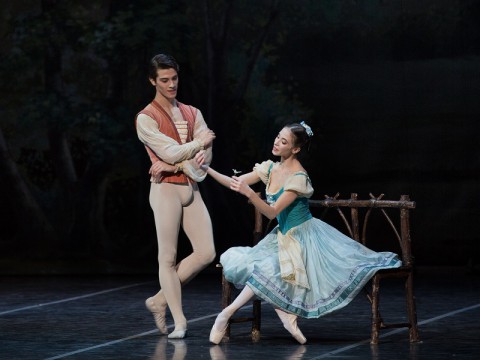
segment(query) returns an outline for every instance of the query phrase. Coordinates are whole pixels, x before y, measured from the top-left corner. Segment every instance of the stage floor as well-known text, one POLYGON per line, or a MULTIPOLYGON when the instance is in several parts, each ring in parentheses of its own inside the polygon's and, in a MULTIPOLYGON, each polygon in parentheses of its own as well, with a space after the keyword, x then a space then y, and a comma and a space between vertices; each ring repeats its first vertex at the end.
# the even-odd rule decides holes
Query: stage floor
MULTIPOLYGON (((216 316, 221 309, 220 275, 218 270, 210 267, 184 288, 184 310, 188 320, 188 336, 182 340, 169 340, 157 331, 151 315, 145 308, 144 300, 158 291, 158 284, 155 275, 137 276, 2 276, 0 284, 0 359, 147 359, 154 360, 173 359, 177 360, 192 359, 305 359, 480 359, 480 275, 461 269, 446 269, 418 268, 415 280, 415 290, 420 339, 419 343, 409 344, 407 329, 382 330, 379 346, 369 345, 370 329, 370 305, 362 292, 347 308, 315 320, 299 319, 299 325, 309 342, 300 346, 283 327, 272 308, 267 304, 262 305, 262 337, 257 343, 251 340, 249 323, 233 324, 230 340, 217 346, 208 343, 208 334, 216 316)), ((381 309, 384 320, 404 321, 405 305, 402 288, 396 283, 382 285, 381 309)), ((240 312, 247 315, 251 312, 251 305, 240 312)), ((174 327, 168 317, 169 331, 174 327)))

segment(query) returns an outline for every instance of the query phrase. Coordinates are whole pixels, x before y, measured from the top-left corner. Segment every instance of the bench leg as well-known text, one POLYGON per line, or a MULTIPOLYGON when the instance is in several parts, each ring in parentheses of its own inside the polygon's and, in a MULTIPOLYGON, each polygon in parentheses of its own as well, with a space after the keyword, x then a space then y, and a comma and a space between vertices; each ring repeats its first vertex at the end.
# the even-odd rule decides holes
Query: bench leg
POLYGON ((261 317, 261 301, 257 299, 253 301, 253 311, 252 332, 252 340, 255 342, 260 340, 261 317))
POLYGON ((411 343, 419 341, 418 329, 417 320, 415 300, 413 292, 413 275, 410 273, 406 280, 405 288, 406 292, 407 309, 409 324, 410 324, 409 331, 409 339, 411 343))
MULTIPOLYGON (((261 317, 261 300, 255 299, 253 301, 252 318, 236 318, 230 319, 225 332, 224 340, 228 340, 230 338, 231 324, 233 322, 237 322, 252 321, 252 328, 251 332, 252 336, 252 340, 255 342, 260 339, 261 317)), ((223 273, 222 274, 222 308, 224 309, 229 306, 232 302, 233 285, 227 281, 223 273)))
POLYGON ((382 322, 379 311, 379 296, 380 278, 375 275, 372 280, 372 295, 371 293, 372 301, 371 307, 372 311, 372 320, 371 335, 371 339, 370 344, 374 345, 378 344, 379 334, 381 323, 382 322))

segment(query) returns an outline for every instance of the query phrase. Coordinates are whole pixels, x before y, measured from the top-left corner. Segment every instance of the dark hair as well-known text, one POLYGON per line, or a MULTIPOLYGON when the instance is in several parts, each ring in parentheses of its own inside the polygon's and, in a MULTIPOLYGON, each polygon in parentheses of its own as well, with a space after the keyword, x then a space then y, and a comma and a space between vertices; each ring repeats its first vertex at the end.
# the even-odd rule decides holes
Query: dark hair
POLYGON ((297 147, 303 148, 305 145, 309 145, 311 138, 313 134, 310 129, 310 135, 307 131, 306 127, 305 127, 299 123, 293 123, 285 125, 285 128, 291 129, 290 130, 294 136, 294 146, 297 147))
POLYGON ((157 69, 166 69, 173 68, 178 74, 179 70, 179 66, 175 59, 171 55, 165 54, 158 54, 153 57, 150 61, 148 74, 150 79, 156 80, 157 76, 157 69))

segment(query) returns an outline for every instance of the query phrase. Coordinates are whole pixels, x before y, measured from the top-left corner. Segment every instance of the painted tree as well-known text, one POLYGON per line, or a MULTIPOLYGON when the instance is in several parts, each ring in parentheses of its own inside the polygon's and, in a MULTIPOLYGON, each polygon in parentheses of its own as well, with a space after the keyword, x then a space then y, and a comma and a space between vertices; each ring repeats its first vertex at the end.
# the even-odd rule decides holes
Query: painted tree
MULTIPOLYGON (((275 0, 255 1, 212 0, 190 1, 156 1, 152 0, 122 1, 97 0, 86 3, 73 0, 41 0, 28 9, 18 8, 12 22, 4 30, 5 45, 2 49, 2 122, 2 162, 4 169, 14 169, 2 181, 24 183, 17 191, 37 213, 34 219, 45 226, 45 240, 52 247, 60 245, 60 250, 77 254, 108 256, 114 254, 123 257, 130 252, 132 241, 140 241, 139 247, 145 247, 145 219, 151 217, 145 195, 148 190, 147 159, 143 148, 136 138, 133 122, 135 114, 153 98, 153 89, 147 81, 146 65, 153 54, 164 51, 173 54, 181 64, 180 100, 200 108, 217 135, 214 147, 214 166, 227 173, 233 167, 248 171, 254 162, 265 159, 270 153, 271 141, 283 122, 309 117, 311 108, 302 104, 298 81, 288 74, 298 61, 298 55, 287 50, 313 30, 325 32, 315 38, 315 45, 329 46, 342 31, 351 35, 355 27, 345 28, 340 24, 359 9, 356 2, 275 0)), ((213 210, 231 221, 240 213, 232 210, 242 200, 230 193, 222 197, 208 195, 215 189, 207 182, 203 187, 213 210)), ((16 202, 13 193, 9 202, 18 214, 25 214, 27 206, 16 202)), ((24 242, 32 244, 35 237, 31 231, 24 242)))
MULTIPOLYGON (((3 181, 23 183, 8 199, 16 214, 27 214, 27 208, 35 209, 34 220, 44 227, 43 231, 30 231, 24 239, 30 245, 43 232, 46 248, 58 248, 61 253, 109 255, 118 251, 128 252, 130 241, 149 215, 143 203, 146 189, 146 177, 140 179, 137 174, 149 168, 143 150, 135 136, 133 125, 134 116, 154 95, 147 81, 145 67, 151 56, 161 51, 173 53, 181 64, 181 99, 200 108, 217 134, 215 163, 222 171, 234 167, 245 167, 268 154, 274 133, 285 119, 305 116, 308 112, 294 96, 287 97, 288 87, 268 80, 267 75, 279 57, 278 49, 302 21, 311 21, 317 17, 308 14, 323 11, 314 0, 299 4, 295 1, 236 2, 231 0, 167 1, 140 0, 135 2, 99 0, 87 3, 75 1, 40 0, 28 9, 16 8, 16 15, 3 32, 9 43, 3 48, 2 79, 4 98, 2 152, 2 166, 10 171, 3 181), (127 224, 129 206, 135 204, 133 231, 127 224), (15 202, 16 198, 28 199, 24 202, 15 202), (138 199, 129 194, 136 191, 138 199)), ((239 200, 232 197, 225 202, 221 197, 220 208, 230 211, 229 202, 239 200)), ((208 185, 205 193, 214 203, 218 197, 209 196, 208 185)))

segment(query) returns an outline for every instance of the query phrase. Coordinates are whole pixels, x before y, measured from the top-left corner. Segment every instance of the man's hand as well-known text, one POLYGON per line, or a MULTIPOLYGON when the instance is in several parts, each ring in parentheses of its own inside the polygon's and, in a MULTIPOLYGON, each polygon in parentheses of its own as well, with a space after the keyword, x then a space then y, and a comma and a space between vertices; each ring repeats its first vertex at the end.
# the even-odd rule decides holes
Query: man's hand
POLYGON ((195 155, 194 159, 196 164, 198 168, 200 168, 204 165, 205 161, 205 151, 201 150, 195 155))
POLYGON ((212 130, 208 130, 199 134, 196 139, 200 141, 203 145, 204 148, 206 148, 212 145, 213 140, 216 138, 215 134, 212 130))
POLYGON ((175 172, 176 170, 176 166, 168 164, 164 162, 159 160, 152 164, 152 165, 149 171, 149 174, 156 178, 161 177, 163 171, 164 172, 175 172))

